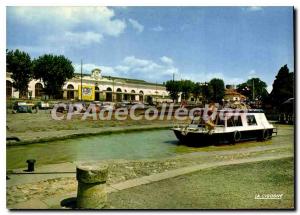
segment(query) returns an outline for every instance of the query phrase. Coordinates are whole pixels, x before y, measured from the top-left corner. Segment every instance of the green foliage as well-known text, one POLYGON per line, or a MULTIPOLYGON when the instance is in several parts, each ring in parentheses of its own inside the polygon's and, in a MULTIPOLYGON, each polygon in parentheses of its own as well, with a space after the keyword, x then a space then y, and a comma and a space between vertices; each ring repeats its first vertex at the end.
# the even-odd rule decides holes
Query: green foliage
POLYGON ((289 72, 289 67, 288 69, 287 65, 283 65, 285 66, 281 67, 273 83, 273 87, 272 91, 270 95, 272 103, 276 106, 278 106, 282 104, 285 101, 290 98, 294 98, 294 74, 293 72, 289 72))
POLYGON ((205 103, 209 102, 212 98, 212 89, 209 85, 208 83, 204 83, 201 87, 203 99, 205 103))
POLYGON ((202 88, 199 82, 198 82, 194 84, 193 87, 192 91, 193 95, 195 97, 196 101, 201 94, 202 90, 202 88))
POLYGON ((254 99, 256 99, 264 101, 268 96, 267 88, 267 84, 263 81, 258 78, 253 78, 246 81, 246 82, 239 85, 237 85, 237 91, 252 100, 253 100, 253 94, 254 96, 254 99), (253 86, 254 88, 254 94, 253 93, 253 86))
POLYGON ((212 94, 211 96, 211 100, 213 100, 215 102, 221 102, 224 96, 225 92, 225 88, 224 81, 221 79, 220 79, 215 78, 211 80, 208 85, 210 89, 212 94))
POLYGON ((223 80, 219 79, 213 79, 208 83, 200 84, 199 82, 195 83, 189 80, 185 80, 177 81, 170 80, 166 82, 166 90, 169 92, 170 96, 173 100, 173 101, 177 101, 178 97, 179 97, 179 93, 182 93, 182 99, 184 100, 188 100, 191 94, 197 99, 200 95, 202 95, 205 102, 212 100, 216 102, 220 102, 224 96, 224 84, 223 80))
POLYGON ((28 84, 32 78, 32 64, 30 56, 28 54, 17 49, 18 50, 12 51, 6 51, 6 68, 7 72, 12 73, 11 77, 13 80, 13 87, 19 91, 21 97, 26 97, 26 96, 28 89, 28 84))
POLYGON ((181 80, 180 83, 180 87, 182 94, 182 99, 184 100, 188 100, 190 96, 190 95, 192 92, 194 87, 194 83, 192 81, 188 80, 181 80))
POLYGON ((45 85, 45 91, 47 95, 55 97, 58 96, 64 84, 67 79, 71 79, 74 75, 74 69, 70 60, 61 55, 62 56, 57 56, 49 54, 48 54, 41 56, 33 61, 33 70, 34 78, 37 79, 42 79, 45 85))
POLYGON ((181 86, 180 81, 176 81, 170 80, 166 82, 166 90, 168 91, 171 98, 172 100, 173 98, 173 102, 177 101, 177 100, 179 96, 180 91, 181 93, 181 86))

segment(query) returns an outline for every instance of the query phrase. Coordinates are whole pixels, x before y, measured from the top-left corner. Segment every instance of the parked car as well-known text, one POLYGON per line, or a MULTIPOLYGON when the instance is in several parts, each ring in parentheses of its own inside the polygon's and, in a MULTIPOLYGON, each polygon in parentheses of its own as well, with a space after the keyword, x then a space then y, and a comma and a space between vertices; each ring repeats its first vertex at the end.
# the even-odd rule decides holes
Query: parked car
POLYGON ((36 106, 40 109, 50 109, 51 108, 48 102, 38 101, 40 102, 37 102, 36 106))
POLYGON ((13 107, 13 112, 16 113, 14 112, 19 113, 32 113, 32 110, 35 109, 35 105, 31 103, 21 102, 15 102, 14 106, 13 107))

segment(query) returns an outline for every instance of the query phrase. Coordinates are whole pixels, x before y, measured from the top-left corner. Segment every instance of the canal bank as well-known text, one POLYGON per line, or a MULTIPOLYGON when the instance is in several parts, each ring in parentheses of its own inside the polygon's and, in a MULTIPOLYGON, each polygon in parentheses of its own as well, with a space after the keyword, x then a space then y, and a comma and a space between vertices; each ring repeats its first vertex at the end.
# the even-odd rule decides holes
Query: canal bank
POLYGON ((13 136, 11 137, 16 137, 20 139, 20 141, 7 141, 6 144, 8 146, 14 146, 27 145, 37 143, 46 143, 59 140, 73 139, 82 137, 86 137, 94 135, 103 135, 123 133, 128 133, 140 131, 145 131, 158 130, 170 128, 174 127, 167 124, 168 125, 161 125, 156 124, 152 125, 141 125, 135 126, 133 125, 129 127, 128 126, 124 127, 114 127, 104 128, 84 129, 73 131, 55 131, 54 135, 50 133, 52 132, 47 132, 46 135, 40 132, 40 136, 27 137, 27 134, 25 138, 23 134, 19 134, 18 136, 13 136), (39 137, 41 136, 46 136, 44 137, 39 137))

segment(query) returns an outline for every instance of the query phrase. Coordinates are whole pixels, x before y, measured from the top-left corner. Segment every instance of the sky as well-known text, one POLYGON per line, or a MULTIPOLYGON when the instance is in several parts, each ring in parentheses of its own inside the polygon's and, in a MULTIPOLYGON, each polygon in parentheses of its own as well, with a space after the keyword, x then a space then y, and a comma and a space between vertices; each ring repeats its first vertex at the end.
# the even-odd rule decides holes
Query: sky
POLYGON ((7 38, 7 46, 9 50, 19 49, 28 53, 33 59, 45 54, 64 55, 72 61, 76 72, 80 72, 80 63, 82 59, 84 73, 90 73, 93 68, 101 68, 102 75, 141 79, 152 82, 162 83, 171 79, 174 73, 176 80, 189 79, 195 82, 201 82, 208 81, 213 78, 222 78, 226 84, 239 84, 253 77, 257 77, 266 82, 270 93, 276 75, 281 66, 287 64, 291 71, 294 71, 293 22, 293 7, 259 7, 254 7, 7 7, 7 24, 6 28, 7 38))

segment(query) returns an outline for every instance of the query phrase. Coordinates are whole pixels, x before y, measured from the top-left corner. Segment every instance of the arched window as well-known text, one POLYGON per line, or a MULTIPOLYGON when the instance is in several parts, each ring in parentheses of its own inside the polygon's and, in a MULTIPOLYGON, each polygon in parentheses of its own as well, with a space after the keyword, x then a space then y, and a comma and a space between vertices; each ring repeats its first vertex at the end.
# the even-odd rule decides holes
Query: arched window
POLYGON ((99 101, 100 99, 100 90, 98 86, 95 86, 95 101, 99 101))
POLYGON ((109 87, 105 90, 107 91, 106 94, 106 101, 112 101, 112 91, 111 93, 112 89, 109 87))
POLYGON ((144 94, 142 90, 139 92, 139 101, 142 102, 143 102, 144 97, 143 94, 144 94))
POLYGON ((131 98, 131 100, 134 101, 135 99, 135 90, 131 90, 131 95, 132 93, 131 98))
POLYGON ((126 88, 124 91, 123 100, 128 101, 128 97, 129 99, 126 88))
POLYGON ((71 84, 70 83, 67 87, 67 89, 72 90, 74 90, 74 86, 71 84))
POLYGON ((41 97, 43 93, 43 85, 40 83, 36 83, 35 86, 35 97, 41 97))
POLYGON ((122 90, 119 88, 117 88, 116 98, 117 102, 121 102, 122 100, 122 90))
POLYGON ((74 86, 72 84, 68 84, 70 85, 67 85, 67 99, 74 99, 74 86))
POLYGON ((7 80, 6 81, 6 97, 8 98, 12 97, 12 82, 7 80))

